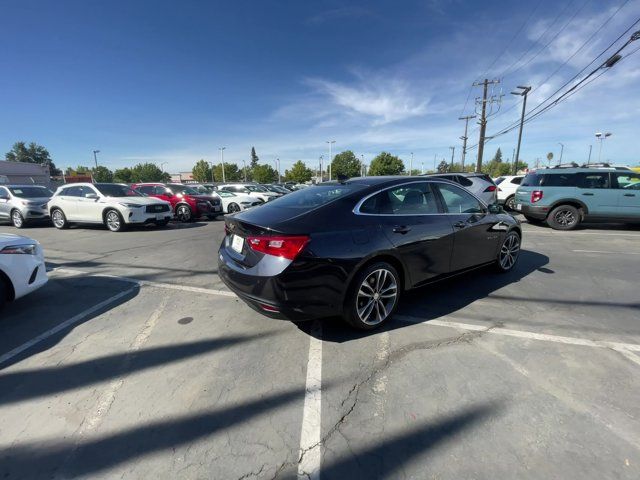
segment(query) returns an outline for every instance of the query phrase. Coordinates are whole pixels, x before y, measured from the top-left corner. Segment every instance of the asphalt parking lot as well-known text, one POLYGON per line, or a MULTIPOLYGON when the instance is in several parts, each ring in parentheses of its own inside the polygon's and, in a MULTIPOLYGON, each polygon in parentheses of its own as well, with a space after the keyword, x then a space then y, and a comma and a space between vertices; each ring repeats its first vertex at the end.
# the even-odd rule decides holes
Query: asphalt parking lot
MULTIPOLYGON (((637 287, 640 269, 640 227, 592 226, 573 232, 560 232, 524 223, 523 251, 517 268, 504 276, 483 270, 405 295, 396 319, 380 332, 353 332, 336 320, 299 324, 267 319, 247 307, 223 287, 216 274, 216 251, 224 232, 222 220, 114 233, 95 227, 58 231, 49 227, 32 227, 19 232, 41 241, 51 272, 46 287, 10 305, 0 314, 0 478, 284 478, 573 479, 640 479, 640 298, 637 287)), ((4 224, 0 232, 17 232, 4 224)))

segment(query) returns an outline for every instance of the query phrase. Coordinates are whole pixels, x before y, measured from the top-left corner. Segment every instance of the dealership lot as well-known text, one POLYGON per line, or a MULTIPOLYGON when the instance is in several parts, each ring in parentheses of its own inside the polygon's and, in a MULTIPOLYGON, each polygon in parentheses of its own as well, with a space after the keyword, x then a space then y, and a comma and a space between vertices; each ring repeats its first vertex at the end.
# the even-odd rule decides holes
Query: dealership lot
MULTIPOLYGON (((523 251, 518 267, 506 276, 480 271, 411 293, 402 298, 398 318, 382 330, 368 333, 352 331, 337 320, 299 325, 265 318, 245 306, 221 284, 216 273, 216 251, 224 234, 222 221, 171 224, 165 229, 141 228, 115 234, 98 227, 59 231, 49 227, 32 227, 19 232, 41 241, 51 270, 48 286, 6 307, 0 319, 0 476, 4 478, 290 478, 295 476, 320 478, 639 478, 640 472, 640 300, 636 287, 640 268, 640 228, 594 225, 571 233, 524 223, 523 251)), ((1 226, 0 231, 17 233, 12 227, 1 226)))

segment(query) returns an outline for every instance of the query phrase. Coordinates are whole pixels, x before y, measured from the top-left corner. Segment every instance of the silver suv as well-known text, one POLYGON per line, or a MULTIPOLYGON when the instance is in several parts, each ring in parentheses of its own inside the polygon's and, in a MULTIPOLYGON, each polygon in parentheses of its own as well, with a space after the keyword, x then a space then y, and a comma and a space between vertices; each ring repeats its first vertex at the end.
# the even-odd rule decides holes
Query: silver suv
POLYGON ((450 173, 440 173, 424 174, 424 176, 435 177, 441 178, 452 181, 462 186, 489 205, 497 203, 497 186, 488 174, 467 172, 461 173, 452 172, 450 173))
POLYGON ((47 203, 54 193, 44 186, 34 185, 4 185, 0 187, 0 220, 10 220, 16 228, 22 228, 29 222, 35 220, 44 220, 49 218, 49 214, 47 208, 47 203))

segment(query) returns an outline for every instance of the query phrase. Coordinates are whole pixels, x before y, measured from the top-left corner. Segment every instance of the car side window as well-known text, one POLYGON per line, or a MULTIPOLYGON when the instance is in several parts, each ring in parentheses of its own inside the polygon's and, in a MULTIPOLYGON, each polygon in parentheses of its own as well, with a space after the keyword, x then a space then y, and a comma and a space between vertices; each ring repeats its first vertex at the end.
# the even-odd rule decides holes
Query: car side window
POLYGON ((631 190, 640 190, 640 174, 636 173, 626 172, 617 172, 614 174, 617 182, 614 182, 614 188, 620 189, 631 190))
POLYGON ((6 188, 2 187, 0 187, 0 197, 5 198, 10 198, 9 192, 6 188))
POLYGON ((438 206, 433 192, 430 186, 427 182, 407 184, 387 189, 367 199, 360 207, 359 212, 364 214, 403 215, 409 215, 432 214, 438 213, 438 206))
POLYGON ((152 186, 146 186, 142 185, 144 186, 140 186, 135 189, 142 193, 146 195, 150 195, 154 193, 154 187, 152 186))
POLYGON ((473 185, 473 182, 469 179, 463 176, 458 175, 454 181, 455 181, 465 187, 468 187, 473 185))
POLYGON ((74 187, 70 187, 62 190, 60 194, 61 195, 73 197, 78 197, 82 196, 82 192, 81 187, 76 186, 74 187))
POLYGON ((512 185, 513 184, 520 185, 523 179, 523 177, 516 177, 511 180, 512 185))
POLYGON ((465 213, 484 213, 484 208, 480 202, 472 195, 461 188, 455 186, 442 183, 438 183, 437 186, 443 199, 448 212, 456 214, 465 213))
POLYGON ((610 181, 609 172, 588 172, 586 173, 577 173, 578 181, 578 187, 588 189, 604 189, 611 188, 610 181))

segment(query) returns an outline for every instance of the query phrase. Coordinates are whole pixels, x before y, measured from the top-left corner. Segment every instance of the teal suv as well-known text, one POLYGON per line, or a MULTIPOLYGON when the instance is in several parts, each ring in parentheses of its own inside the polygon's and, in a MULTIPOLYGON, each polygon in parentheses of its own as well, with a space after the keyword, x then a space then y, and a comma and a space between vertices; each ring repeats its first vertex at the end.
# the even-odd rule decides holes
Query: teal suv
POLYGON ((517 189, 514 202, 515 210, 521 213, 532 223, 545 221, 553 228, 559 230, 570 230, 576 228, 582 221, 633 222, 640 222, 640 174, 627 169, 605 168, 556 168, 537 169, 528 173, 522 181, 521 186, 517 189))

